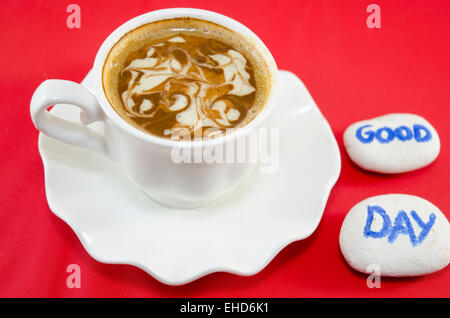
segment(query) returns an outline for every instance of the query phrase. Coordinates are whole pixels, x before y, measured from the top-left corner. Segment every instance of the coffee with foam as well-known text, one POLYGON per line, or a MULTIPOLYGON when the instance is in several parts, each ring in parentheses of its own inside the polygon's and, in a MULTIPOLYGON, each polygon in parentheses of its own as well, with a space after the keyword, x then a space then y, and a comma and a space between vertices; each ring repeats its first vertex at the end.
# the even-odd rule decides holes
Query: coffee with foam
POLYGON ((147 24, 129 32, 118 41, 108 54, 103 70, 103 88, 110 103, 119 115, 134 127, 156 136, 175 139, 191 136, 206 138, 223 135, 228 128, 240 128, 250 122, 264 106, 270 89, 270 75, 267 65, 251 40, 224 27, 211 22, 190 18, 176 18, 147 24))

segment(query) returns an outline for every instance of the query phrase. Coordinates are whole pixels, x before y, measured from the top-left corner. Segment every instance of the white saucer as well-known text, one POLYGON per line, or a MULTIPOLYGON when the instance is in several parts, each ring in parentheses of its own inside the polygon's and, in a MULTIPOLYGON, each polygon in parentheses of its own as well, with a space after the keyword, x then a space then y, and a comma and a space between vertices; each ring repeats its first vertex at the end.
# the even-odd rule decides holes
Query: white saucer
MULTIPOLYGON (((213 272, 223 271, 243 275, 252 275, 263 269, 281 249, 292 242, 306 238, 313 233, 321 219, 328 196, 340 173, 340 155, 336 141, 327 122, 315 104, 302 82, 290 72, 280 71, 278 100, 270 120, 270 127, 279 127, 280 141, 279 171, 274 174, 260 174, 258 169, 231 194, 210 206, 192 210, 178 210, 165 207, 155 203, 133 185, 115 163, 97 153, 65 144, 40 133, 39 148, 44 164, 46 194, 51 211, 71 226, 90 255, 100 262, 130 264, 139 267, 163 283, 174 285, 185 284, 213 272)), ((51 111, 62 118, 79 121, 79 108, 67 105, 56 105, 51 111)), ((93 82, 89 73, 82 83, 89 88, 93 82)), ((96 123, 91 126, 102 131, 102 124, 96 123)))

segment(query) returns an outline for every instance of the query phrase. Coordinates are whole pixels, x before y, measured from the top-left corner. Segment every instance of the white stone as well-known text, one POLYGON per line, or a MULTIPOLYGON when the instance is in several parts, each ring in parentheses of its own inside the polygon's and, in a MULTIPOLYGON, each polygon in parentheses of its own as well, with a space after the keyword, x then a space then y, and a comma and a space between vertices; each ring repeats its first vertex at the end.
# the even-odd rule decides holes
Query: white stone
POLYGON ((438 208, 429 202, 417 196, 398 194, 388 194, 369 198, 355 205, 347 214, 341 228, 339 240, 341 251, 349 265, 356 270, 364 273, 373 274, 379 271, 382 276, 415 276, 433 273, 446 267, 450 260, 450 226, 448 220, 438 208), (410 225, 410 230, 408 230, 408 221, 410 225), (373 215, 372 223, 370 215, 373 215))
POLYGON ((362 168, 371 171, 383 173, 400 173, 415 170, 423 167, 434 161, 437 157, 440 151, 440 140, 436 131, 432 125, 422 117, 412 114, 390 114, 387 115, 355 123, 349 126, 344 133, 344 144, 348 154, 355 163, 362 168))

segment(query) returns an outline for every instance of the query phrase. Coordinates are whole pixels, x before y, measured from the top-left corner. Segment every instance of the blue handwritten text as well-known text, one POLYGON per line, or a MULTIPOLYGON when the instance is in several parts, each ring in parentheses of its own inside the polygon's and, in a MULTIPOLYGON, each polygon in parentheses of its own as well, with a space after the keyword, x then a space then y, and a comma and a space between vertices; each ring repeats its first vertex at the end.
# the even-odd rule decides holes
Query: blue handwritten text
POLYGON ((393 222, 389 216, 383 208, 377 205, 367 207, 367 217, 364 229, 364 236, 368 238, 382 238, 387 237, 389 243, 393 243, 400 234, 408 235, 412 246, 420 245, 425 239, 429 233, 435 222, 436 218, 434 213, 430 214, 428 222, 426 223, 419 217, 415 210, 410 211, 411 218, 417 223, 421 231, 417 237, 412 226, 412 221, 404 210, 399 211, 393 222), (375 213, 377 213, 383 219, 383 224, 380 230, 374 231, 371 229, 375 213))
POLYGON ((394 129, 387 127, 382 127, 376 130, 368 129, 373 126, 368 124, 369 125, 364 125, 358 128, 356 132, 356 136, 359 141, 365 144, 372 143, 376 139, 379 143, 386 144, 391 142, 395 139, 405 142, 413 139, 417 142, 426 142, 431 140, 432 136, 431 131, 426 127, 422 125, 418 124, 413 125, 412 129, 406 126, 400 126, 394 129))

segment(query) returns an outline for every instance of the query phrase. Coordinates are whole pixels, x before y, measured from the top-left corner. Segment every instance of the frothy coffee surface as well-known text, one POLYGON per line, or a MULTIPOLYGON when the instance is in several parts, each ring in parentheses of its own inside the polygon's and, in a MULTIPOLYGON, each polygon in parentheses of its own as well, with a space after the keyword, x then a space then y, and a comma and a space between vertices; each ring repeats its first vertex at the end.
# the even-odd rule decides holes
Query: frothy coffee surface
POLYGON ((239 128, 251 121, 264 105, 267 96, 270 79, 265 62, 249 40, 228 29, 210 22, 189 18, 178 18, 147 24, 126 34, 110 51, 103 70, 103 85, 107 98, 119 115, 132 125, 148 133, 161 137, 180 139, 183 135, 210 137, 221 135, 229 128, 239 128))

